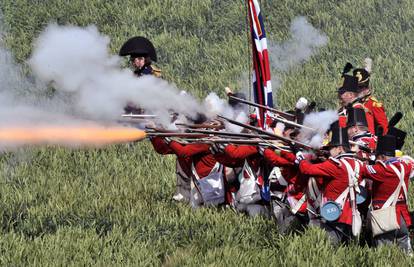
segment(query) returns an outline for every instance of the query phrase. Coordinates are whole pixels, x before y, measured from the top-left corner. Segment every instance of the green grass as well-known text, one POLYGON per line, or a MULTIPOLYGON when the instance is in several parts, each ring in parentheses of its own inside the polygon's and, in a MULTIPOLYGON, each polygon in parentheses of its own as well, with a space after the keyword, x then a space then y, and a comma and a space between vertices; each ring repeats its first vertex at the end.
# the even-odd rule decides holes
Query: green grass
MULTIPOLYGON (((98 150, 72 150, 50 147, 6 153, 0 158, 0 220, 0 265, 108 265, 113 264, 182 266, 187 265, 239 265, 374 266, 409 266, 410 262, 397 248, 372 249, 355 245, 333 249, 321 231, 313 229, 284 237, 278 234, 275 225, 270 221, 246 218, 229 210, 195 210, 171 200, 174 189, 174 158, 157 156, 146 142, 131 146, 120 145, 98 150)), ((239 88, 247 82, 242 77, 248 70, 244 1, 190 0, 106 1, 100 0, 42 1, 3 0, 0 4, 7 30, 6 43, 20 63, 24 64, 31 52, 33 40, 49 22, 80 25, 96 24, 100 31, 111 37, 111 48, 114 54, 128 37, 140 34, 153 40, 159 52, 159 64, 166 79, 198 96, 206 96, 211 90, 223 94, 222 88, 228 85, 239 88)), ((308 62, 280 75, 284 84, 277 94, 278 103, 284 108, 290 108, 300 95, 306 96, 326 107, 335 107, 335 89, 341 68, 347 60, 358 64, 367 56, 374 58, 374 73, 372 80, 375 93, 385 104, 389 117, 398 109, 406 113, 400 127, 409 132, 414 128, 414 109, 411 105, 413 94, 411 88, 414 71, 413 50, 414 2, 377 0, 357 1, 261 1, 269 38, 275 40, 287 40, 291 20, 298 15, 305 15, 313 25, 329 37, 329 44, 308 62)), ((405 149, 408 154, 413 152, 413 138, 410 133, 405 149)))

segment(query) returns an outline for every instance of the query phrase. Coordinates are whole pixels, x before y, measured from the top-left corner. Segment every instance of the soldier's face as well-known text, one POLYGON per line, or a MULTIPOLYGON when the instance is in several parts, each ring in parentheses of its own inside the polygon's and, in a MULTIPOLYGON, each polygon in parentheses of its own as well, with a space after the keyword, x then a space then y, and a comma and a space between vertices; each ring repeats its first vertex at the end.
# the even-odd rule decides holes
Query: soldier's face
POLYGON ((356 98, 356 94, 353 92, 346 92, 344 93, 340 95, 339 96, 340 100, 344 106, 345 105, 346 105, 350 103, 356 98))
POLYGON ((340 146, 336 147, 332 147, 329 151, 331 157, 335 157, 342 153, 343 149, 342 151, 342 147, 338 147, 340 146))
POLYGON ((133 67, 138 68, 136 69, 140 69, 144 67, 145 63, 145 57, 135 57, 134 59, 133 57, 132 63, 133 67))
POLYGON ((360 133, 361 133, 361 132, 358 126, 351 126, 353 127, 349 127, 347 131, 348 132, 348 136, 351 138, 356 135, 360 133))

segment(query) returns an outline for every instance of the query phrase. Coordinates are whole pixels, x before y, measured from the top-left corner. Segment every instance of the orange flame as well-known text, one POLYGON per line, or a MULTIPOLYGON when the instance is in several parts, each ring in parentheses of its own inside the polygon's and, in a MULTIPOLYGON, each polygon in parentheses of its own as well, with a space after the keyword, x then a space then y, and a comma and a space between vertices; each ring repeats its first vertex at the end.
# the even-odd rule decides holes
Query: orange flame
POLYGON ((134 128, 122 127, 83 126, 48 126, 30 127, 26 126, 24 127, 4 127, 0 128, 0 144, 4 146, 32 145, 47 144, 52 144, 78 146, 97 146, 135 141, 141 140, 146 137, 146 132, 134 128))

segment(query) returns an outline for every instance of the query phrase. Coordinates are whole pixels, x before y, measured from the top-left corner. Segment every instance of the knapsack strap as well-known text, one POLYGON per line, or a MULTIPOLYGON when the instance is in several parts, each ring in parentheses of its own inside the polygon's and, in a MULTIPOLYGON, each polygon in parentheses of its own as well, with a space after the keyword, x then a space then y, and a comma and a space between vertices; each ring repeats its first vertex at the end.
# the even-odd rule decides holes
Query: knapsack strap
POLYGON ((388 164, 393 170, 399 179, 399 183, 397 187, 393 193, 387 200, 382 207, 382 208, 386 208, 390 206, 395 206, 398 200, 398 197, 402 187, 403 189, 404 195, 407 202, 407 189, 404 181, 405 173, 404 167, 402 163, 400 163, 400 166, 401 170, 398 170, 396 166, 392 164, 388 164))

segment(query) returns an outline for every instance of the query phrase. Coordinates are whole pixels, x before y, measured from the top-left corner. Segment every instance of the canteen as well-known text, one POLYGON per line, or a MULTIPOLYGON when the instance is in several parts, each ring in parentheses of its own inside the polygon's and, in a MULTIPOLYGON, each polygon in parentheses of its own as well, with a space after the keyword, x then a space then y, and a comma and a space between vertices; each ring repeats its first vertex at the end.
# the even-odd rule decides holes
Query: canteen
POLYGON ((337 220, 340 216, 342 212, 342 210, 339 204, 333 201, 327 201, 321 208, 321 216, 327 221, 332 222, 337 220))
POLYGON ((365 202, 368 196, 368 193, 366 188, 362 186, 359 186, 360 191, 361 192, 356 194, 356 203, 359 205, 365 202))

